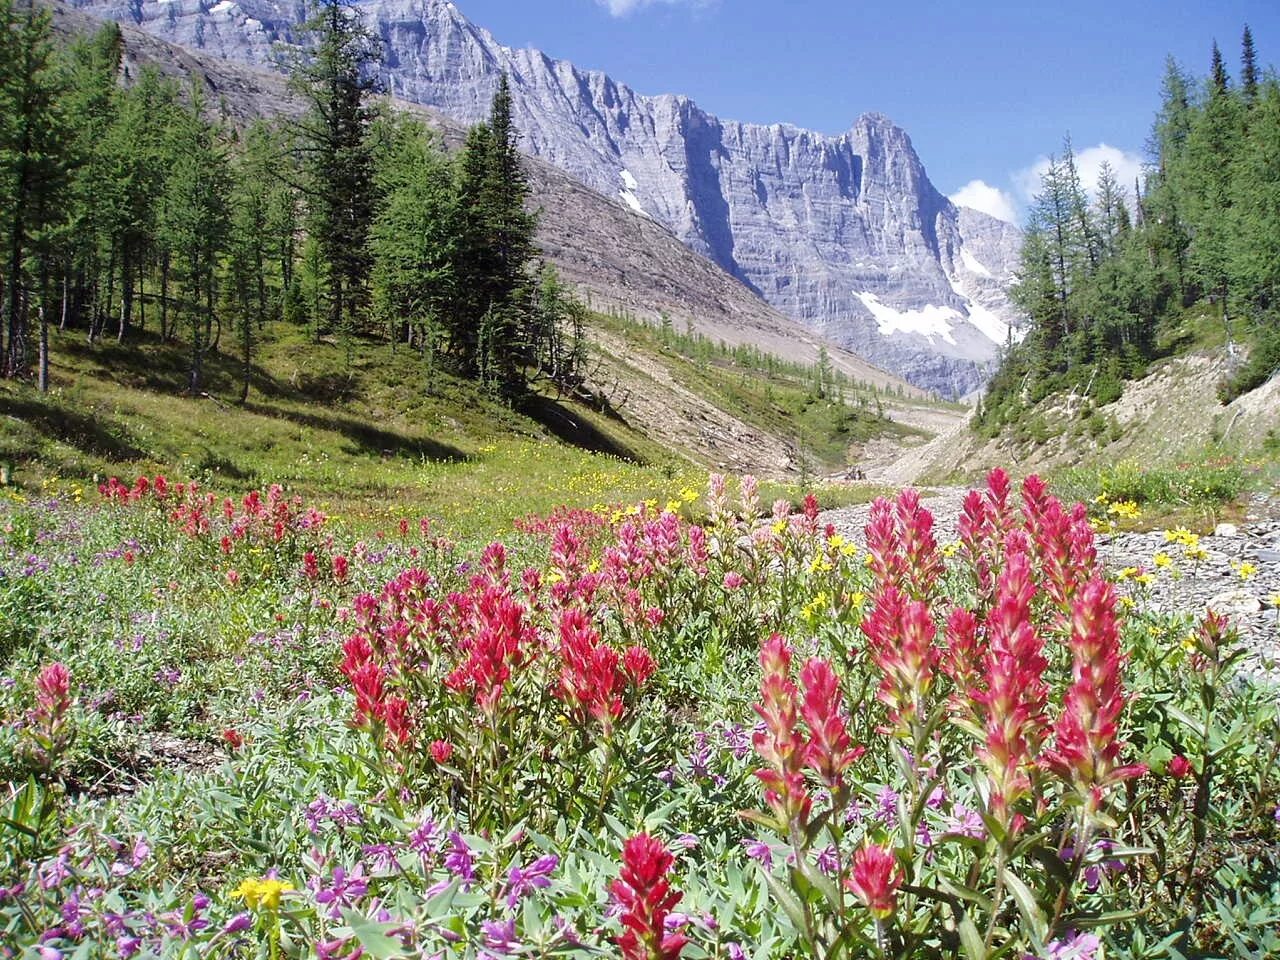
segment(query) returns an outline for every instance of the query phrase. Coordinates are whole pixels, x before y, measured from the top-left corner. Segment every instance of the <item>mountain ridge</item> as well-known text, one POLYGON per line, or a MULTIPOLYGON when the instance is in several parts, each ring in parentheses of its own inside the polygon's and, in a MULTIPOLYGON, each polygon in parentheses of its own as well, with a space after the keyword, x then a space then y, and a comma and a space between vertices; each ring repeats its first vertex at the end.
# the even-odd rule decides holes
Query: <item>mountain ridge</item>
MULTIPOLYGON (((599 70, 586 70, 532 48, 507 48, 448 0, 364 0, 357 5, 385 45, 380 77, 392 95, 434 108, 464 124, 484 119, 500 75, 510 75, 514 113, 524 152, 550 162, 617 203, 653 219, 789 316, 831 340, 924 387, 955 398, 982 383, 1017 318, 1003 293, 1016 261, 1019 233, 1014 226, 956 206, 933 187, 908 135, 880 113, 864 113, 843 133, 833 136, 782 123, 766 125, 719 119, 682 94, 643 95, 599 70)), ((238 61, 281 67, 295 41, 301 6, 267 0, 223 0, 211 6, 196 0, 75 0, 98 16, 132 22, 161 37, 238 61)))
MULTIPOLYGON (((924 392, 823 339, 768 305, 707 260, 681 244, 669 230, 649 218, 639 217, 542 160, 525 158, 534 205, 543 209, 537 240, 546 257, 597 311, 627 314, 657 324, 665 314, 676 326, 686 325, 704 335, 732 346, 749 344, 788 360, 814 364, 825 345, 831 365, 854 379, 909 396, 922 396, 924 392)), ((121 23, 126 80, 148 65, 177 80, 197 75, 209 90, 210 107, 225 111, 237 124, 259 117, 299 115, 304 108, 279 74, 170 44, 127 23, 121 23)), ((102 22, 59 0, 47 3, 54 14, 54 27, 64 38, 88 34, 102 22)), ((410 110, 435 129, 447 145, 457 148, 465 137, 467 128, 427 107, 398 101, 397 108, 410 110)))

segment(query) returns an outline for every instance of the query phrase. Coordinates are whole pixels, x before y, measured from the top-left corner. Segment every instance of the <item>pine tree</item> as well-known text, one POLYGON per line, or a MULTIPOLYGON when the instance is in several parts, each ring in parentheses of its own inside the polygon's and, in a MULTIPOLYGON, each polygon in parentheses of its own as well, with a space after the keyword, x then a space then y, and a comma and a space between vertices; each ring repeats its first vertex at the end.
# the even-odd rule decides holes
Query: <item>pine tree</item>
POLYGON ((0 0, 0 60, 8 64, 0 88, 0 209, 6 211, 3 290, 7 342, 0 340, 0 362, 7 377, 17 378, 26 372, 28 321, 33 305, 46 323, 45 303, 48 277, 45 267, 53 234, 64 213, 57 199, 67 177, 64 120, 57 104, 62 91, 62 78, 55 65, 49 12, 26 0, 23 9, 15 9, 9 0, 0 0))
POLYGON ((309 113, 298 123, 297 134, 307 178, 308 234, 315 239, 324 260, 328 289, 329 327, 346 335, 353 331, 356 316, 365 303, 370 263, 367 242, 376 204, 372 152, 368 134, 376 112, 371 98, 378 86, 369 69, 380 58, 376 38, 364 25, 358 8, 348 0, 317 0, 303 29, 312 38, 311 61, 296 68, 291 81, 309 103, 309 113))
POLYGON ((217 139, 215 127, 203 116, 204 100, 200 87, 193 82, 189 107, 180 114, 172 129, 173 159, 165 185, 164 210, 160 229, 173 258, 174 277, 182 291, 181 311, 186 317, 190 340, 189 393, 196 394, 203 392, 203 362, 214 341, 213 330, 216 318, 218 266, 225 252, 230 216, 225 197, 230 174, 225 153, 217 139))
POLYGON ((1226 95, 1229 91, 1230 81, 1221 52, 1215 40, 1212 45, 1211 62, 1211 72, 1210 76, 1214 94, 1219 95, 1226 95))
POLYGON ((268 271, 273 259, 271 245, 274 235, 269 228, 278 152, 272 133, 263 121, 256 121, 247 131, 232 169, 232 188, 230 196, 228 276, 230 280, 231 303, 239 327, 242 365, 240 404, 247 402, 251 384, 255 327, 260 329, 271 307, 268 271))
POLYGON ((512 119, 510 85, 504 74, 494 98, 489 122, 472 128, 459 162, 459 200, 465 213, 462 225, 461 288, 468 293, 468 315, 478 326, 463 325, 453 332, 464 369, 475 371, 506 396, 513 396, 523 389, 521 368, 531 360, 527 323, 533 299, 528 267, 536 253, 536 216, 525 209, 530 191, 517 148, 518 136, 512 119))
POLYGON ((374 314, 386 324, 394 341, 414 342, 431 361, 446 329, 457 326, 459 213, 451 162, 420 122, 397 117, 384 123, 379 139, 386 144, 377 164, 377 181, 382 200, 370 234, 374 314))
POLYGON ((1257 98, 1259 79, 1254 42, 1250 28, 1246 25, 1243 31, 1242 41, 1241 88, 1243 96, 1247 104, 1252 104, 1257 98))

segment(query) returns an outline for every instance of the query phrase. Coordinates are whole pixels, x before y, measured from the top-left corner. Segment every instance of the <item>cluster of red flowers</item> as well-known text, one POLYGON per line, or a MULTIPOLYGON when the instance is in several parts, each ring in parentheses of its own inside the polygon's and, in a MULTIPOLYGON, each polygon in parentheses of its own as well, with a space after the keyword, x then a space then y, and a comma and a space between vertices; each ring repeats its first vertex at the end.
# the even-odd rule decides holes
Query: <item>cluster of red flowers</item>
POLYGON ((475 708, 492 729, 510 692, 528 689, 537 697, 548 691, 565 704, 568 716, 579 723, 596 722, 608 736, 657 669, 653 656, 643 645, 617 649, 603 641, 594 617, 595 595, 605 578, 585 572, 575 533, 563 526, 553 537, 561 576, 548 588, 537 571, 527 571, 513 584, 502 544, 490 544, 465 589, 445 593, 428 572, 408 569, 388 582, 379 595, 361 594, 353 605, 355 630, 344 647, 343 671, 356 693, 356 723, 383 726, 393 747, 411 745, 414 729, 439 731, 440 714, 427 709, 441 686, 475 708))
POLYGON ((807 823, 813 802, 804 777, 809 770, 833 791, 845 789, 844 774, 865 750, 851 746, 838 678, 829 661, 811 657, 799 672, 804 694, 791 678, 792 653, 786 641, 776 633, 763 644, 759 660, 762 668, 761 703, 755 707, 764 724, 752 735, 755 750, 768 766, 755 772, 765 787, 765 799, 777 819, 776 826, 784 829, 792 825, 802 828, 807 823))
POLYGON ((327 517, 314 508, 305 508, 300 497, 287 497, 279 484, 270 485, 265 494, 257 490, 251 491, 238 502, 228 497, 220 501, 211 493, 202 492, 197 482, 171 484, 162 474, 151 479, 142 475, 130 486, 113 477, 99 487, 100 494, 109 502, 125 505, 151 504, 162 508, 172 524, 190 537, 210 536, 219 513, 224 524, 218 542, 223 554, 231 554, 238 543, 277 544, 303 535, 316 544, 327 517))
POLYGON ((943 565, 931 535, 932 521, 913 491, 904 491, 894 505, 882 500, 874 504, 866 533, 876 587, 873 610, 863 623, 872 658, 883 674, 879 695, 899 726, 922 713, 938 668, 953 681, 951 701, 955 715, 983 736, 977 752, 988 777, 990 813, 1014 831, 1021 822, 1014 806, 1033 789, 1032 770, 1052 770, 1080 793, 1088 814, 1099 811, 1107 788, 1143 771, 1119 764, 1118 718, 1125 704, 1114 590, 1101 578, 1092 531, 1082 504, 1068 510, 1035 475, 1024 480, 1020 515, 1012 508, 1009 477, 998 469, 990 474, 986 491, 968 494, 959 524, 961 554, 977 587, 978 605, 974 610, 957 607, 947 612, 944 649, 935 644, 934 609, 930 606, 943 565), (1049 717, 1044 636, 1057 635, 1070 648, 1074 672, 1056 719, 1049 717))
POLYGON ((561 614, 559 626, 561 665, 559 684, 555 693, 581 718, 591 717, 600 724, 606 738, 623 716, 629 691, 642 689, 657 669, 651 653, 643 646, 628 647, 621 656, 611 646, 602 642, 600 634, 583 610, 574 607, 561 614))
POLYGON ((678 930, 668 933, 665 922, 682 897, 681 893, 672 889, 667 875, 674 861, 673 856, 658 839, 642 832, 625 841, 622 853, 622 867, 619 878, 613 882, 611 889, 622 910, 621 919, 623 932, 616 940, 625 960, 676 960, 689 939, 678 930))

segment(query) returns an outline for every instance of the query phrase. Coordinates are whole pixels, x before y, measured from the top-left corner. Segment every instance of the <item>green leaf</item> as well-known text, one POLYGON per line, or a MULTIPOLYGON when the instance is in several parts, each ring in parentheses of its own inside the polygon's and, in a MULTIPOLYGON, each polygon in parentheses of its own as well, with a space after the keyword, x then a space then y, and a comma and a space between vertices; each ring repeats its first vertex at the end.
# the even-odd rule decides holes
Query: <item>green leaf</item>
POLYGON ((376 960, 387 960, 403 955, 403 946, 399 941, 388 935, 387 931, 394 929, 396 925, 392 923, 379 924, 350 910, 344 909, 342 913, 345 923, 367 954, 376 960))
POLYGON ((1022 917, 1038 945, 1043 943, 1047 933, 1047 921, 1031 890, 1007 867, 1004 872, 1004 883, 1014 898, 1015 902, 1022 917))
POLYGON ((966 957, 970 960, 986 960, 986 951, 984 943, 971 917, 966 914, 958 919, 957 928, 962 948, 966 957))

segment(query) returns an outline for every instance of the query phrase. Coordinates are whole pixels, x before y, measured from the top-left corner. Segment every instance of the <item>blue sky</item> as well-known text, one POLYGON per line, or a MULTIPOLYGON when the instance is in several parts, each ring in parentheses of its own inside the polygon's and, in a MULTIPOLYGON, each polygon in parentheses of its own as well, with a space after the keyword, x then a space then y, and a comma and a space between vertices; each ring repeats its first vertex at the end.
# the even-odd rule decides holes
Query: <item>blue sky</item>
POLYGON ((1070 132, 1087 178, 1105 158, 1133 178, 1156 105, 1165 55, 1172 54, 1199 76, 1207 72, 1211 41, 1217 39, 1235 76, 1243 24, 1250 23, 1262 64, 1280 64, 1280 0, 1247 0, 1047 3, 1004 0, 986 3, 835 0, 455 0, 463 13, 510 46, 535 46, 553 56, 606 72, 642 93, 685 93, 719 117, 762 123, 785 121, 829 133, 844 131, 862 111, 882 111, 907 130, 939 190, 1006 217, 1017 215, 1035 185, 1035 165, 1070 132))

